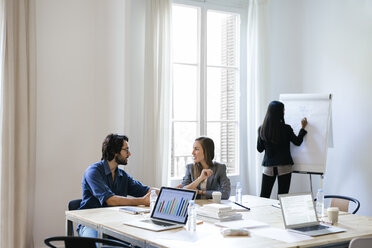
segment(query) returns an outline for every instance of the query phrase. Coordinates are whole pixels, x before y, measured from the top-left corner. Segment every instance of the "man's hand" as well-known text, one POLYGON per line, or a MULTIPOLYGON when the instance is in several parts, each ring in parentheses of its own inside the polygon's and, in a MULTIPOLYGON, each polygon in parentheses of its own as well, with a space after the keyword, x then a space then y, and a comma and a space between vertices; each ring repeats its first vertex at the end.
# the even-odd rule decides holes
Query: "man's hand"
POLYGON ((149 192, 144 196, 142 198, 143 203, 142 204, 146 206, 149 206, 150 204, 150 199, 151 191, 149 192))

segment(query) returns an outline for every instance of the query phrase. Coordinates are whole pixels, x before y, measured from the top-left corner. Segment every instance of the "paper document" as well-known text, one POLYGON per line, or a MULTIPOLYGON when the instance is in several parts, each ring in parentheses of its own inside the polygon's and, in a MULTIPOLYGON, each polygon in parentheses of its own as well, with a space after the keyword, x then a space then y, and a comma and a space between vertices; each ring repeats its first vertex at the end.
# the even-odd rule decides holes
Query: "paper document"
POLYGON ((252 220, 235 220, 237 221, 220 222, 216 222, 215 225, 220 227, 233 228, 252 228, 262 227, 266 227, 270 226, 266 223, 258 221, 252 220))

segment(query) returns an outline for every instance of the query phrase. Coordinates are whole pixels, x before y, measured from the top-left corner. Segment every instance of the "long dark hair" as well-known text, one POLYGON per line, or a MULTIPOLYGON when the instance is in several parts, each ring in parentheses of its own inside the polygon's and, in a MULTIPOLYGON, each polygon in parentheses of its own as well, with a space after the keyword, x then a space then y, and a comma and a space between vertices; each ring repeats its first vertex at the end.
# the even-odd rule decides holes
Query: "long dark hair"
POLYGON ((266 115, 260 130, 260 134, 259 134, 262 140, 276 144, 278 144, 280 140, 280 131, 281 125, 285 124, 284 117, 284 104, 281 102, 277 101, 273 101, 269 104, 266 115))
MULTIPOLYGON (((208 137, 200 137, 194 140, 197 141, 200 143, 203 150, 204 155, 204 159, 210 168, 215 164, 213 164, 214 154, 214 150, 215 148, 214 143, 212 139, 208 137)), ((202 169, 202 167, 200 163, 196 164, 194 164, 193 169, 194 178, 196 178, 200 176, 202 169)))
POLYGON ((127 136, 123 135, 113 134, 109 134, 105 139, 102 145, 102 156, 101 160, 105 160, 110 161, 115 157, 115 154, 120 153, 121 150, 124 143, 124 140, 128 142, 129 140, 127 136))

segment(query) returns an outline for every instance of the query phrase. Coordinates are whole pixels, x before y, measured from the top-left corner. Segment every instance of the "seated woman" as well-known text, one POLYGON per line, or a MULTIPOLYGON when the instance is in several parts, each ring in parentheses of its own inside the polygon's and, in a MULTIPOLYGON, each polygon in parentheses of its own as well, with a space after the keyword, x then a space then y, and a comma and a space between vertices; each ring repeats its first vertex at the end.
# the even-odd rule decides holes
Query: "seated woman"
POLYGON ((226 173, 226 165, 217 162, 213 162, 214 154, 214 144, 213 140, 207 137, 199 137, 194 141, 192 156, 193 154, 194 163, 188 164, 186 169, 186 173, 183 179, 182 183, 182 187, 186 189, 192 189, 198 191, 198 199, 208 199, 212 198, 212 191, 220 191, 222 195, 221 198, 224 199, 228 199, 230 195, 231 188, 230 181, 226 173))

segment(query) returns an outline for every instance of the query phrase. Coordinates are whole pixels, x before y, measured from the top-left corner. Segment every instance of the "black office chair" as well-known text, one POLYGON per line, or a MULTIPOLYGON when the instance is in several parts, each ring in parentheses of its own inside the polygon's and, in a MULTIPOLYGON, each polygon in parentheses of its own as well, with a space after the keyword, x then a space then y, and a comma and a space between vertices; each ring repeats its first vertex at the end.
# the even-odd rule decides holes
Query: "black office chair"
POLYGON ((340 211, 349 212, 349 203, 351 202, 355 203, 352 205, 355 205, 354 209, 352 210, 352 214, 354 214, 359 210, 360 206, 360 202, 356 199, 352 197, 339 195, 325 195, 324 198, 327 199, 331 199, 331 203, 330 206, 333 207, 338 207, 340 211))
POLYGON ((50 243, 59 242, 64 242, 65 248, 96 248, 97 243, 98 244, 107 245, 110 247, 119 247, 132 248, 132 246, 117 240, 106 239, 94 238, 83 237, 65 236, 57 236, 53 237, 50 237, 44 240, 44 242, 48 247, 57 248, 57 247, 50 243))
MULTIPOLYGON (((80 204, 82 200, 83 199, 77 199, 69 201, 68 205, 68 209, 69 211, 73 210, 77 210, 80 206, 80 204)), ((73 222, 69 221, 67 223, 67 228, 68 236, 74 236, 73 222)))
POLYGON ((82 201, 82 199, 74 199, 76 200, 71 200, 68 204, 68 210, 77 210, 79 208, 82 201))

